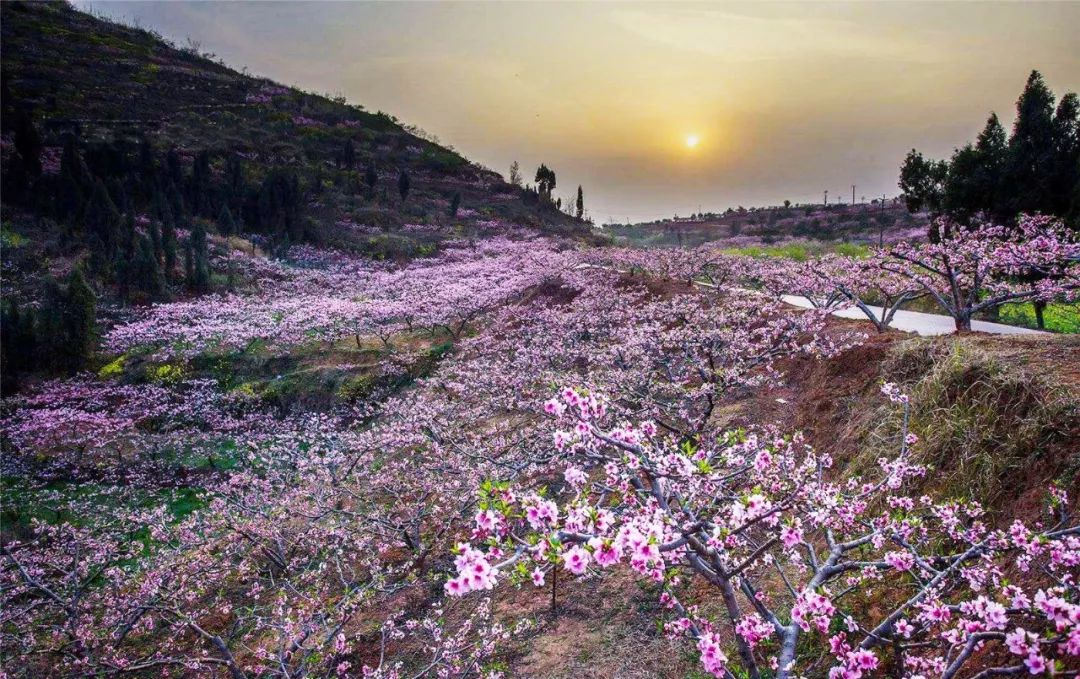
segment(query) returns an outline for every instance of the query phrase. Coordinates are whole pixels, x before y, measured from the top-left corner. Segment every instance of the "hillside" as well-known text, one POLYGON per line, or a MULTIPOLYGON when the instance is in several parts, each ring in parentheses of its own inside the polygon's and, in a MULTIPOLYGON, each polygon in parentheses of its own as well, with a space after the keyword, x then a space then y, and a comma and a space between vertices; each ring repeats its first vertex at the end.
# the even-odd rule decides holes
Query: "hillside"
MULTIPOLYGON (((193 215, 216 219, 221 203, 229 202, 246 231, 267 232, 253 196, 268 176, 283 169, 296 173, 306 227, 295 230, 305 239, 389 257, 422 255, 443 239, 499 231, 508 221, 552 233, 587 236, 590 229, 547 206, 525 205, 526 195, 494 174, 405 126, 390 115, 245 75, 199 54, 197 48, 179 49, 150 32, 104 21, 60 3, 7 3, 2 8, 5 163, 11 163, 13 135, 22 115, 29 116, 40 138, 41 172, 46 181, 59 173, 65 140, 72 135, 92 174, 124 185, 129 196, 110 196, 117 205, 129 201, 137 212, 152 212, 149 193, 129 190, 135 177, 170 171, 176 184, 191 183, 197 159, 209 168, 209 204, 188 204, 193 215), (402 171, 409 175, 408 198, 399 197, 398 182, 402 171), (180 167, 166 167, 168 151, 174 150, 180 167), (221 187, 225 175, 242 186, 221 187)), ((15 202, 19 187, 7 186, 5 204, 15 202)), ((192 187, 178 186, 189 203, 196 203, 192 187)))

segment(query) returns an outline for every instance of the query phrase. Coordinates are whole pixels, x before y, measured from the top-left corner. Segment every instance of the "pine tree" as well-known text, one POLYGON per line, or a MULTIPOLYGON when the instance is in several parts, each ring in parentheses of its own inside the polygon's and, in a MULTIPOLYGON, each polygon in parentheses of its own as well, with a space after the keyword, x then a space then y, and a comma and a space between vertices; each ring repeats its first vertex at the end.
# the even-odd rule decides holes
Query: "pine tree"
POLYGON ((458 213, 460 206, 461 200, 461 196, 459 192, 455 192, 450 205, 450 217, 456 217, 458 213))
POLYGON ((584 214, 584 203, 582 186, 580 184, 577 191, 576 206, 575 204, 576 211, 576 215, 575 215, 577 219, 582 219, 584 214))
POLYGON ((402 169, 399 174, 398 183, 398 191, 402 201, 404 202, 409 192, 411 183, 410 178, 406 170, 402 169))

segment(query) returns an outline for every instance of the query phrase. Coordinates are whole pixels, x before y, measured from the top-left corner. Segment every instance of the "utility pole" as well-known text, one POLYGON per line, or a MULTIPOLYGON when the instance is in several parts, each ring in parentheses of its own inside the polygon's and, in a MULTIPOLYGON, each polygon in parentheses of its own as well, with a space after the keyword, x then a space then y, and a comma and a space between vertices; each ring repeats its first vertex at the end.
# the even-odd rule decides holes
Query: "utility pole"
POLYGON ((879 248, 883 248, 884 215, 885 209, 885 203, 886 197, 883 193, 881 201, 881 218, 879 218, 879 248))

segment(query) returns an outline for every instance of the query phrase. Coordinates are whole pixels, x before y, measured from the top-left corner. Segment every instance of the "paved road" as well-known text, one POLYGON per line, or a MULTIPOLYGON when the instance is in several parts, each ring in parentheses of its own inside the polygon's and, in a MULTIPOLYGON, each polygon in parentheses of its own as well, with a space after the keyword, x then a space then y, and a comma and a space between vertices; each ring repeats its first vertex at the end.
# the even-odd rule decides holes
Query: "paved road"
MULTIPOLYGON (((947 335, 955 332, 955 323, 952 317, 928 313, 900 310, 894 314, 890 328, 913 333, 924 336, 947 335)), ((972 331, 1003 335, 1041 335, 1050 334, 1044 331, 1009 325, 973 320, 972 331)), ((847 307, 831 313, 839 317, 870 322, 864 313, 857 307, 847 307)), ((809 300, 801 296, 785 295, 781 298, 785 303, 802 308, 814 308, 809 300)), ((610 267, 583 263, 576 266, 575 269, 594 269, 614 270, 610 267)), ((866 305, 880 319, 882 312, 882 307, 866 305)), ((696 286, 715 288, 712 284, 695 281, 696 286)), ((625 272, 613 269, 621 273, 625 272)))
MULTIPOLYGON (((951 317, 920 312, 900 310, 895 313, 890 328, 916 333, 923 336, 941 335, 955 333, 955 323, 951 317)), ((1005 335, 1034 335, 1047 334, 1046 332, 1027 328, 974 320, 971 325, 974 331, 1005 335)), ((839 317, 869 321, 861 310, 853 306, 832 312, 839 317)), ((805 297, 789 295, 784 295, 783 301, 794 306, 811 309, 811 304, 805 297)), ((882 311, 881 307, 868 306, 880 319, 882 311)))

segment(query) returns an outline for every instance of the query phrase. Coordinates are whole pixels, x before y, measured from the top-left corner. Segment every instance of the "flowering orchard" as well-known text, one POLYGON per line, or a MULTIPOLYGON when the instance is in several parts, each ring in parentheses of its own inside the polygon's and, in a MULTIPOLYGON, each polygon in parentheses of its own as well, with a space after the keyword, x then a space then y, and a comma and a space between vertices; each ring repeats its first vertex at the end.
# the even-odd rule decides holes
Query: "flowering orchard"
MULTIPOLYGON (((246 284, 237 291, 130 311, 104 334, 105 348, 155 370, 47 381, 3 402, 4 477, 25 510, 3 538, 0 621, 4 671, 12 676, 120 674, 266 676, 460 677, 498 674, 499 650, 536 627, 499 609, 506 586, 547 586, 557 569, 585 578, 625 569, 657 589, 667 635, 688 641, 706 671, 721 677, 834 673, 839 676, 967 676, 986 671, 1046 673, 1075 666, 1080 643, 1076 576, 1080 543, 1063 491, 1052 492, 1053 510, 1041 523, 998 528, 976 505, 926 497, 905 490, 926 471, 911 459, 918 442, 905 435, 875 469, 840 470, 796 434, 767 423, 729 432, 722 413, 728 399, 784 383, 783 361, 796 357, 830 358, 863 339, 826 323, 835 301, 794 313, 774 297, 797 290, 821 299, 855 294, 824 284, 818 270, 710 251, 577 250, 545 239, 496 237, 476 244, 453 243, 439 257, 396 268, 311 248, 294 248, 283 262, 233 252, 227 263, 246 284), (300 349, 377 355, 382 370, 411 360, 416 337, 438 338, 452 347, 429 372, 319 412, 280 407, 226 380, 255 343, 284 371, 300 349)), ((889 272, 872 284, 902 295, 904 273, 889 272)), ((906 409, 905 397, 891 385, 885 395, 906 409)), ((830 281, 848 269, 832 261, 830 281)))
MULTIPOLYGON (((622 566, 662 587, 661 602, 670 612, 664 631, 693 639, 707 673, 729 677, 736 668, 749 676, 797 676, 809 670, 796 654, 803 636, 831 657, 830 677, 859 677, 885 671, 886 659, 903 676, 958 676, 975 655, 1002 663, 984 670, 983 675, 1045 672, 1075 664, 1080 652, 1080 615, 1076 578, 1080 564, 1080 526, 1068 521, 1065 492, 1055 489, 1046 522, 1030 527, 1015 522, 1007 531, 988 528, 976 503, 941 502, 903 493, 908 479, 927 473, 908 455, 918 441, 904 430, 895 457, 878 460, 879 469, 831 481, 831 459, 816 453, 797 436, 783 437, 772 431, 727 434, 695 442, 661 432, 651 420, 632 425, 612 416, 604 396, 568 387, 544 407, 563 426, 553 433, 570 496, 560 505, 531 489, 502 484, 484 486, 470 542, 457 545, 457 575, 445 584, 451 596, 492 589, 501 579, 543 585, 548 572, 560 568, 575 576, 600 575, 622 566), (706 581, 722 603, 708 608, 684 599, 694 577, 706 581), (733 657, 724 650, 734 638, 733 657)), ((882 391, 906 410, 908 398, 888 383, 882 391)))

